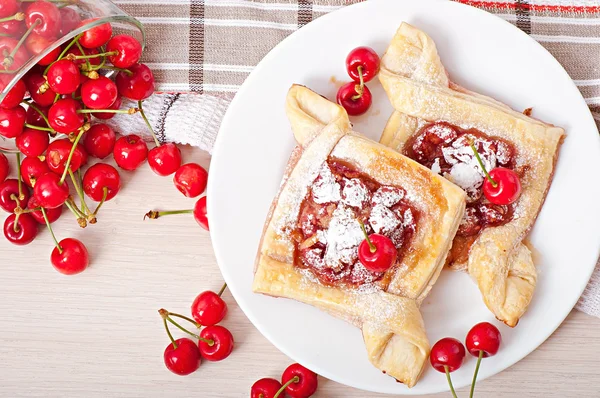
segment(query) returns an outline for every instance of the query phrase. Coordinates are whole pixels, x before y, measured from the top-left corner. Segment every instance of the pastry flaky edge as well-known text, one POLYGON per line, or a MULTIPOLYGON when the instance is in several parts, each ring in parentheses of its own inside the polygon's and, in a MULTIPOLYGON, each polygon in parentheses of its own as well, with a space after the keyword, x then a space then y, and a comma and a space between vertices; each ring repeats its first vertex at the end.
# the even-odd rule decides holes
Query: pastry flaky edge
POLYGON ((463 214, 465 206, 465 195, 458 187, 391 149, 363 137, 353 132, 347 115, 344 109, 302 86, 294 85, 288 92, 286 109, 298 145, 292 154, 279 191, 268 214, 256 261, 253 291, 272 296, 290 298, 315 306, 337 317, 344 319, 361 328, 369 360, 376 367, 409 387, 414 386, 424 368, 430 348, 418 306, 438 277, 463 214), (402 186, 422 208, 415 206, 424 215, 419 219, 413 240, 420 243, 409 250, 400 266, 394 268, 394 274, 386 289, 369 289, 365 291, 322 285, 306 271, 294 266, 295 246, 289 234, 297 222, 300 206, 317 175, 320 167, 330 156, 349 162, 382 184, 402 186))
POLYGON ((466 269, 478 285, 485 303, 495 316, 509 326, 514 327, 525 312, 532 298, 537 280, 537 274, 531 253, 522 242, 534 223, 543 204, 552 179, 559 149, 564 137, 564 130, 529 117, 491 98, 467 90, 451 82, 441 61, 433 40, 425 33, 404 22, 398 30, 383 58, 379 78, 395 110, 384 131, 380 142, 401 152, 406 142, 420 127, 428 122, 445 121, 463 128, 475 128, 491 136, 497 136, 513 143, 517 151, 517 164, 531 166, 522 179, 522 194, 516 206, 514 219, 503 226, 485 229, 473 244, 466 264, 458 264, 466 269))

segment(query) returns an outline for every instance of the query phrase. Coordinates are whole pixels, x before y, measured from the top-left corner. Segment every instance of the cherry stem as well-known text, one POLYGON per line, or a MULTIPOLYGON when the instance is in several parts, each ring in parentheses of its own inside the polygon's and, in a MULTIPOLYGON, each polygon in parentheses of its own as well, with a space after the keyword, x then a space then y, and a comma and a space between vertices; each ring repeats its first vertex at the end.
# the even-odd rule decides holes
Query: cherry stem
POLYGON ((22 179, 21 170, 21 153, 17 151, 16 155, 17 163, 18 189, 19 196, 19 200, 23 200, 25 199, 22 188, 22 184, 21 177, 22 179))
POLYGON ((282 386, 273 397, 274 398, 278 398, 285 390, 288 386, 294 383, 298 383, 300 380, 301 379, 297 376, 295 376, 289 380, 284 384, 282 386))
POLYGON ((73 61, 74 60, 89 59, 103 57, 115 55, 117 55, 120 53, 117 51, 110 51, 112 52, 107 52, 88 55, 82 55, 78 56, 73 54, 69 54, 66 58, 69 60, 73 61))
POLYGON ((356 95, 351 98, 354 102, 355 101, 361 98, 364 92, 364 87, 363 68, 361 64, 357 69, 359 76, 360 81, 359 85, 355 85, 355 90, 358 94, 356 95))
POLYGON ((87 227, 87 221, 85 216, 79 209, 73 201, 71 197, 64 203, 75 216, 80 227, 83 228, 87 227))
POLYGON ((164 319, 172 324, 182 331, 197 339, 206 343, 210 346, 213 346, 215 342, 211 339, 205 339, 196 334, 191 332, 179 324, 171 318, 170 319, 170 314, 167 310, 163 309, 162 308, 159 312, 163 318, 164 319))
POLYGON ((32 102, 23 101, 22 103, 26 104, 37 112, 44 120, 48 126, 50 126, 49 121, 47 117, 42 111, 39 107, 32 102))
POLYGON ((168 315, 178 317, 184 319, 189 322, 193 324, 198 328, 200 329, 202 326, 201 324, 190 318, 186 316, 180 314, 169 312, 168 315))
POLYGON ((81 201, 81 205, 83 213, 85 214, 89 214, 91 213, 85 202, 84 196, 80 186, 75 177, 71 169, 67 167, 67 170, 78 195, 81 201))
POLYGON ((11 16, 3 18, 0 19, 0 23, 4 22, 13 21, 11 20, 23 21, 25 18, 25 14, 22 12, 17 12, 17 13, 11 16))
POLYGON ((120 110, 108 109, 104 110, 92 109, 83 109, 77 110, 77 113, 81 114, 100 113, 105 113, 126 114, 134 114, 141 111, 140 109, 136 108, 131 108, 127 109, 120 110))
MULTIPOLYGON (((15 208, 15 219, 13 223, 13 229, 15 233, 18 233, 20 229, 18 226, 18 222, 21 214, 22 214, 22 211, 18 211, 18 213, 15 208)), ((19 206, 16 207, 19 208, 19 206)))
POLYGON ((60 101, 61 95, 57 93, 55 96, 54 101, 55 104, 59 99, 60 101))
POLYGON ((80 131, 76 137, 71 149, 69 155, 65 164, 65 170, 64 170, 60 180, 59 185, 63 184, 66 178, 74 153, 80 140, 83 135, 83 131, 80 131))
POLYGON ((11 67, 14 62, 14 57, 17 52, 23 44, 24 42, 34 29, 41 23, 41 19, 36 19, 36 21, 31 25, 18 42, 13 49, 9 55, 4 59, 2 63, 7 69, 11 67))
MULTIPOLYGON (((80 52, 82 55, 86 53, 78 40, 75 44, 78 48, 80 51, 80 52)), ((91 64, 89 60, 89 59, 86 58, 85 61, 87 69, 87 70, 91 70, 91 64)))
POLYGON ((453 398, 458 398, 454 388, 453 385, 450 374, 449 369, 447 365, 444 365, 444 368, 448 384, 449 384, 450 388, 453 398))
MULTIPOLYGON (((47 67, 44 71, 43 75, 46 76, 51 66, 55 63, 62 59, 65 55, 75 43, 77 43, 84 33, 82 33, 73 38, 73 39, 63 50, 60 54, 56 61, 55 61, 49 65, 47 67)), ((84 52, 81 53, 84 54, 84 52)), ((32 1, 34 0, 29 0, 32 1)))
MULTIPOLYGON (((173 337, 168 327, 168 325, 166 320, 167 319, 163 317, 163 323, 166 331, 172 344, 174 349, 177 349, 178 347, 178 346, 173 337)), ((160 314, 160 311, 159 312, 160 314)))
POLYGON ((63 252, 63 250, 60 245, 54 233, 48 218, 46 211, 43 207, 41 207, 41 211, 46 224, 49 231, 55 243, 55 245, 61 255, 63 252))
POLYGON ((473 398, 474 394, 475 386, 481 361, 483 357, 484 351, 480 349, 478 359, 476 365, 470 391, 470 396, 468 397, 473 398))
POLYGON ((143 104, 141 100, 139 100, 138 103, 138 108, 142 117, 143 118, 151 133, 157 147, 161 145, 157 138, 157 137, 148 119, 145 114, 144 110, 143 109, 143 104))
POLYGON ((492 179, 485 167, 481 158, 476 148, 475 147, 473 140, 469 141, 469 144, 474 153, 477 160, 480 166, 483 170, 487 178, 495 189, 498 185, 496 181, 492 179))
POLYGON ((24 126, 31 129, 45 131, 53 133, 55 133, 55 131, 51 128, 42 127, 33 125, 26 123, 25 122, 24 126))
POLYGON ((186 210, 164 211, 156 211, 152 210, 146 213, 144 217, 144 219, 148 218, 152 219, 156 219, 163 216, 181 214, 189 214, 193 213, 193 210, 189 209, 191 210, 186 210))
POLYGON ((366 240, 369 246, 370 250, 371 253, 375 253, 377 249, 376 247, 371 241, 367 233, 364 223, 363 223, 359 221, 359 223, 360 225, 366 240))
POLYGON ((103 197, 101 201, 99 203, 92 215, 95 217, 102 206, 105 202, 108 195, 108 187, 103 187, 103 197))
POLYGON ((218 293, 218 296, 221 297, 227 287, 227 283, 223 283, 225 284, 223 285, 218 293))

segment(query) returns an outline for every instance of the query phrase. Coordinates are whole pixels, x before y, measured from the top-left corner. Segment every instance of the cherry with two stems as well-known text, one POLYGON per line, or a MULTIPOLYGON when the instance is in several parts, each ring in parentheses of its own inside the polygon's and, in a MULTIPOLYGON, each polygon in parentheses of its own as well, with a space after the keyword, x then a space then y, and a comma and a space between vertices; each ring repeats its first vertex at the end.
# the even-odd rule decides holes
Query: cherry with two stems
POLYGON ((311 396, 316 392, 318 385, 318 381, 317 374, 297 363, 295 363, 287 367, 283 372, 281 381, 282 387, 275 396, 275 398, 282 397, 284 390, 291 398, 307 398, 311 396))
POLYGON ((50 169, 45 161, 44 161, 39 157, 31 157, 27 156, 29 157, 24 158, 20 165, 21 177, 24 183, 30 187, 33 188, 38 179, 43 175, 51 171, 50 169))
POLYGON ((120 137, 115 143, 113 151, 113 156, 118 166, 125 170, 132 171, 136 169, 147 159, 148 149, 146 144, 140 136, 131 134, 133 135, 124 136, 120 137))
POLYGON ((358 247, 358 254, 359 260, 366 269, 372 272, 379 273, 385 272, 395 264, 397 257, 397 250, 391 239, 383 235, 375 233, 368 235, 364 224, 360 223, 365 239, 358 247))
POLYGON ((191 198, 197 197, 205 191, 207 185, 208 173, 203 167, 195 163, 189 163, 181 166, 176 172, 173 179, 176 188, 185 196, 191 198))
POLYGON ((16 137, 15 143, 20 152, 26 156, 31 157, 35 157, 43 155, 49 145, 49 136, 47 132, 40 130, 29 128, 25 128, 21 134, 16 137))
POLYGON ((489 202, 499 205, 509 205, 517 201, 521 193, 521 185, 519 177, 513 170, 507 168, 501 167, 494 168, 488 173, 478 152, 472 139, 469 144, 474 153, 476 158, 486 177, 483 184, 483 191, 484 195, 489 202))
POLYGON ((205 291, 199 294, 195 299, 191 307, 191 313, 194 320, 204 326, 212 326, 217 324, 223 320, 227 313, 228 309, 227 305, 221 297, 227 286, 225 283, 218 293, 211 291, 205 291))
POLYGON ((502 340, 500 331, 493 325, 487 322, 483 322, 473 326, 466 336, 465 342, 468 352, 472 355, 478 358, 470 390, 470 398, 473 398, 474 394, 475 386, 480 365, 482 358, 486 358, 495 355, 498 351, 502 340))
POLYGON ((160 217, 171 215, 182 214, 193 214, 194 218, 199 225, 205 230, 209 231, 209 226, 207 216, 207 197, 203 195, 196 203, 193 209, 186 210, 164 211, 159 211, 151 210, 145 214, 144 218, 156 219, 160 217))
POLYGON ((466 354, 464 345, 457 339, 447 337, 442 339, 435 343, 430 352, 430 362, 433 368, 438 371, 445 374, 452 394, 454 398, 458 398, 457 397, 451 378, 450 373, 453 372, 461 367, 466 354))

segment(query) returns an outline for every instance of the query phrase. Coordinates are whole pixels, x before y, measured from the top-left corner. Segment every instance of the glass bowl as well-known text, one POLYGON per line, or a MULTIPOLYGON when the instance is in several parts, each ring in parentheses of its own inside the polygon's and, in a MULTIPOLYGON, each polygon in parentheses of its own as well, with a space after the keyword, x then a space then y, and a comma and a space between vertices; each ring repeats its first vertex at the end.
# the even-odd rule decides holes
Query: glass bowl
MULTIPOLYGON (((73 39, 78 35, 96 26, 107 23, 111 24, 114 34, 124 33, 134 37, 145 47, 145 32, 141 23, 118 8, 111 0, 50 0, 28 1, 15 0, 2 2, 9 5, 0 7, 0 79, 0 102, 19 80, 41 60, 54 50, 73 39), (61 23, 60 33, 45 40, 48 44, 37 48, 26 40, 31 39, 33 35, 26 26, 36 19, 28 15, 27 9, 35 4, 39 7, 40 3, 51 3, 59 7, 61 23), (19 44, 19 50, 15 52, 7 50, 11 50, 19 44), (11 4, 16 3, 18 8, 12 9, 11 4), (35 50, 33 54, 28 47, 35 50)), ((13 139, 6 139, 0 135, 0 150, 7 152, 16 152, 16 147, 13 139)))

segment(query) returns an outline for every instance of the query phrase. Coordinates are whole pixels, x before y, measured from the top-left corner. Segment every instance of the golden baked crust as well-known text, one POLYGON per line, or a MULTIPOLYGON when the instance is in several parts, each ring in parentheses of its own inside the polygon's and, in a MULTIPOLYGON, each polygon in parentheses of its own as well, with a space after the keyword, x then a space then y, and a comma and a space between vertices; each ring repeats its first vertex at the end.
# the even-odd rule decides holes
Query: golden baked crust
POLYGON ((390 118, 379 142, 400 152, 404 151, 405 143, 426 123, 444 121, 465 129, 474 128, 488 135, 501 138, 513 144, 517 150, 516 163, 519 167, 526 165, 529 169, 521 179, 522 193, 515 207, 515 215, 510 223, 497 227, 490 227, 483 230, 471 247, 467 262, 463 264, 454 264, 454 268, 466 268, 477 283, 487 306, 497 318, 510 326, 515 326, 529 305, 536 283, 536 271, 529 250, 521 243, 535 221, 543 203, 552 178, 558 150, 564 136, 564 130, 524 115, 491 98, 471 92, 450 82, 431 38, 421 31, 403 22, 382 59, 380 80, 395 110, 390 118))
POLYGON ((292 155, 279 192, 267 219, 256 263, 253 291, 269 295, 290 298, 316 306, 361 328, 369 359, 375 366, 410 387, 417 382, 429 354, 429 345, 418 306, 435 282, 441 270, 465 208, 465 194, 461 189, 415 162, 391 149, 369 140, 353 132, 346 112, 340 107, 302 86, 293 86, 288 93, 286 108, 298 146, 292 155), (290 235, 297 223, 301 204, 318 174, 320 166, 329 159, 344 161, 383 185, 402 186, 411 202, 420 213, 410 247, 398 265, 390 269, 384 278, 388 282, 369 289, 360 289, 348 286, 326 286, 299 267, 295 266, 296 243, 290 235))

